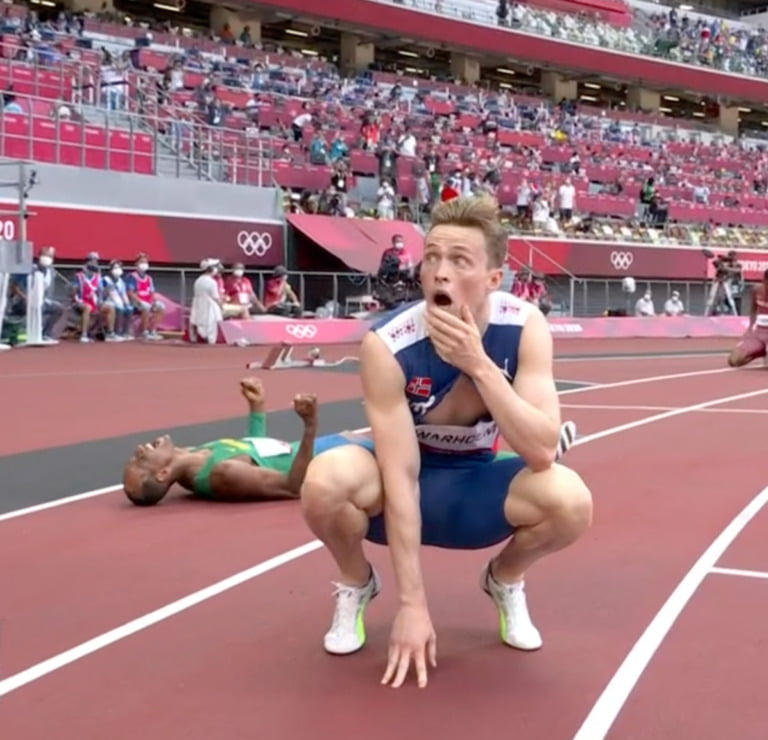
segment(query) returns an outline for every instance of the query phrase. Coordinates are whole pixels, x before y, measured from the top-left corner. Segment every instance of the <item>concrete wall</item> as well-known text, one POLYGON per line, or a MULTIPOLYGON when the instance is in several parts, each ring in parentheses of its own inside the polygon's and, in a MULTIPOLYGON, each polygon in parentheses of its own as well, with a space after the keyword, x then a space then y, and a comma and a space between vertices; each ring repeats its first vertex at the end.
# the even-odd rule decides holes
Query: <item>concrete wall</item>
MULTIPOLYGON (((29 170, 37 171, 38 183, 30 192, 30 206, 36 202, 62 206, 92 206, 98 209, 151 214, 194 216, 269 221, 282 221, 280 190, 276 189, 155 176, 130 174, 73 167, 35 163, 28 165, 29 170)), ((0 193, 0 202, 9 204, 18 202, 16 192, 11 188, 4 188, 0 193)), ((18 177, 14 167, 2 167, 2 180, 8 181, 18 177)))

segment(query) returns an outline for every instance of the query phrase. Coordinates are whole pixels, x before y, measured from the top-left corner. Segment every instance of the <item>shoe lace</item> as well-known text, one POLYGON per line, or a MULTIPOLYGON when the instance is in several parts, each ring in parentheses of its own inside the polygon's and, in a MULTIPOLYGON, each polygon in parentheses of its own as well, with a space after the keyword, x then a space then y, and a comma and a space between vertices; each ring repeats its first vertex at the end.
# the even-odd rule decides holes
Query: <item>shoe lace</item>
POLYGON ((355 618, 359 602, 359 595, 360 589, 335 582, 331 582, 334 587, 333 595, 336 599, 336 605, 331 626, 331 631, 337 631, 355 618))

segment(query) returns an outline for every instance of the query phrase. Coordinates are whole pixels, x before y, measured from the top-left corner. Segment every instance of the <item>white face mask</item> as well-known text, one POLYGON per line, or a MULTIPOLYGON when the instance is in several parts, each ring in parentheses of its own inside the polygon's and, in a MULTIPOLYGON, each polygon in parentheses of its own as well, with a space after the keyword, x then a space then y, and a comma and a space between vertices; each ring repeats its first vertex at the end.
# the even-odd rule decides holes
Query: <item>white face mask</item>
POLYGON ((137 270, 140 272, 146 272, 148 269, 148 263, 143 262, 137 264, 137 270))
POLYGON ((39 265, 43 267, 50 267, 53 263, 53 258, 48 255, 41 255, 39 258, 39 265))
POLYGON ((116 277, 114 278, 119 278, 123 274, 123 270, 120 268, 114 268, 111 272, 112 276, 116 277))
POLYGON ((233 275, 238 278, 240 278, 244 276, 244 270, 237 269, 239 270, 233 270, 233 275))

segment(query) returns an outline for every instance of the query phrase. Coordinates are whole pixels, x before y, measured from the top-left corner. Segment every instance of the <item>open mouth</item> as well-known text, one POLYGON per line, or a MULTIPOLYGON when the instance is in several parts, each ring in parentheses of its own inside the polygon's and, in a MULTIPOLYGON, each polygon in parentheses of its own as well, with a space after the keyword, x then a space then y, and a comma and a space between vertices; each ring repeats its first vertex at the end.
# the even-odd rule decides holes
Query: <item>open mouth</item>
POLYGON ((450 306, 452 304, 452 300, 450 296, 446 293, 442 291, 438 291, 434 296, 433 301, 437 306, 444 307, 450 306))

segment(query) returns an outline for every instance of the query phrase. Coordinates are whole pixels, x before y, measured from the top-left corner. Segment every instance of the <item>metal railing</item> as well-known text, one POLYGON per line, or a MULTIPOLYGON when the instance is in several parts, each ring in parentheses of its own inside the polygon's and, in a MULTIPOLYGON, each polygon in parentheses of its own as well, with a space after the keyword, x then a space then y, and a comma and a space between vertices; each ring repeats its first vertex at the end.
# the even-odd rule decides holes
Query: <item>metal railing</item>
POLYGON ((650 289, 657 316, 663 313, 664 304, 674 291, 678 291, 684 306, 684 313, 691 315, 704 316, 712 281, 679 281, 655 279, 651 280, 637 280, 636 292, 630 296, 622 290, 622 280, 600 279, 593 278, 580 280, 578 286, 569 278, 557 278, 547 282, 554 288, 561 286, 569 290, 573 296, 573 302, 567 308, 567 314, 571 316, 587 317, 602 316, 606 310, 625 310, 630 317, 634 314, 636 300, 646 291, 650 289))
POLYGON ((16 94, 23 111, 0 113, 0 152, 6 157, 97 169, 202 179, 267 187, 274 186, 273 153, 283 144, 272 137, 249 137, 242 131, 210 126, 199 122, 161 115, 149 116, 118 109, 85 105, 66 101, 41 100, 30 95, 16 94), (63 112, 62 107, 69 109, 69 116, 63 112))

